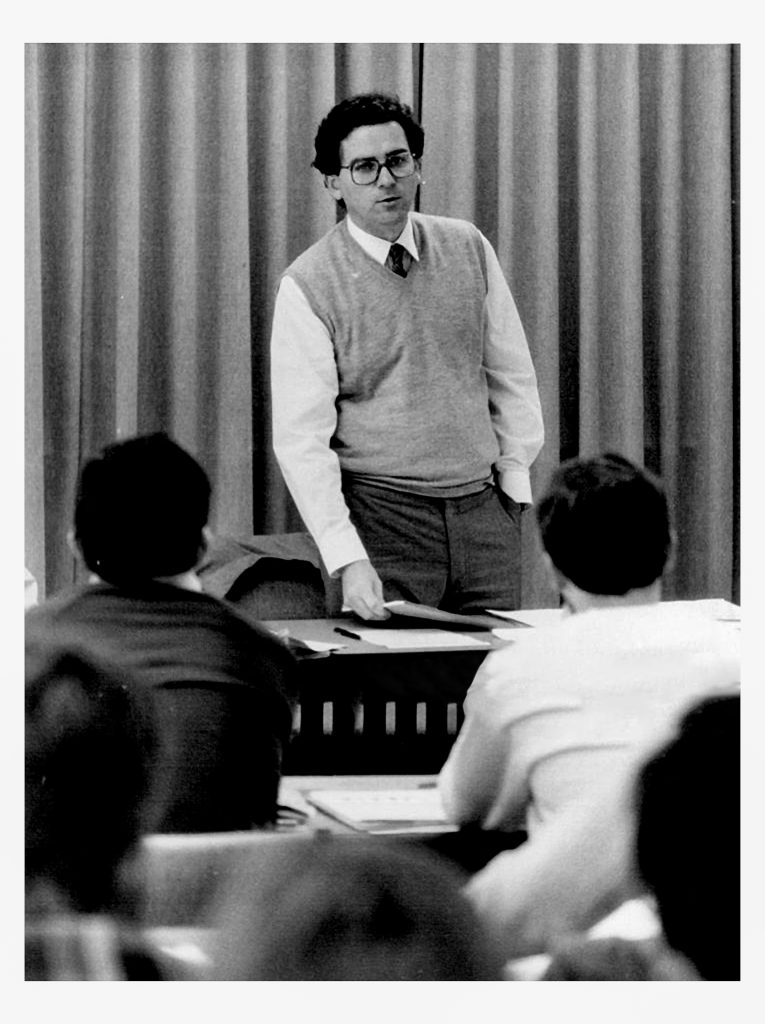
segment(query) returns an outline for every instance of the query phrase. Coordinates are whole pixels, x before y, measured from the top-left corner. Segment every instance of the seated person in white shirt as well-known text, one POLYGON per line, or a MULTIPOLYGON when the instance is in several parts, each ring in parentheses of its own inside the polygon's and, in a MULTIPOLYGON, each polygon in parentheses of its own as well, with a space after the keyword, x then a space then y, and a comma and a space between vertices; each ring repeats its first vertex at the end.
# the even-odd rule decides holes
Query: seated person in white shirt
POLYGON ((517 642, 487 656, 466 696, 464 724, 438 780, 446 810, 454 822, 501 830, 527 829, 530 840, 564 811, 598 791, 604 779, 615 781, 626 772, 637 750, 663 736, 690 704, 706 695, 739 685, 739 652, 735 635, 686 606, 660 604, 662 575, 672 543, 666 495, 657 479, 617 454, 606 454, 592 458, 571 460, 558 467, 537 512, 541 536, 566 613, 556 625, 520 633, 517 642))
POLYGON ((344 603, 365 620, 386 618, 383 600, 406 599, 462 612, 519 606, 520 512, 531 500, 529 468, 543 444, 543 427, 535 374, 520 318, 491 244, 467 221, 412 213, 419 186, 424 133, 408 106, 389 96, 367 93, 340 102, 324 118, 316 134, 314 166, 346 216, 286 269, 277 295, 272 338, 273 446, 287 485, 331 575, 341 577, 344 603))
POLYGON ((629 771, 605 777, 597 790, 540 830, 533 842, 496 857, 469 881, 465 892, 491 934, 495 950, 511 963, 512 978, 551 980, 736 980, 740 971, 740 696, 735 693, 707 697, 684 716, 674 733, 636 754, 629 771))

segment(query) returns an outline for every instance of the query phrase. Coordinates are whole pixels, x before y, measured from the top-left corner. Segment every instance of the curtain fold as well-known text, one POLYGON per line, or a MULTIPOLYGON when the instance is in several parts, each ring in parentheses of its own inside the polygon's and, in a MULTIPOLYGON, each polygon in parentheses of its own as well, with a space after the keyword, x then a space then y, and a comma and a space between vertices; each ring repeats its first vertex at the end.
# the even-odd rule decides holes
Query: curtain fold
POLYGON ((578 336, 579 342, 579 450, 589 454, 604 448, 613 449, 641 462, 643 458, 643 390, 633 384, 643 379, 641 332, 641 257, 639 112, 637 62, 637 46, 582 46, 576 50, 576 120, 579 134, 572 177, 577 215, 579 282, 578 336))
POLYGON ((44 592, 45 573, 46 503, 45 499, 43 389, 42 258, 40 230, 40 157, 37 136, 37 126, 39 122, 39 102, 37 89, 29 86, 37 81, 37 50, 28 46, 25 55, 25 74, 27 85, 25 93, 25 388, 24 417, 25 449, 24 499, 25 525, 25 563, 38 579, 38 592, 44 592))
POLYGON ((417 61, 416 49, 410 44, 254 44, 248 48, 248 144, 251 205, 250 240, 252 299, 251 321, 253 430, 258 442, 253 447, 254 516, 252 529, 257 533, 273 533, 303 529, 271 451, 269 376, 269 341, 274 302, 281 273, 301 252, 315 242, 336 221, 336 208, 311 163, 314 153, 313 142, 317 126, 332 106, 345 95, 373 89, 397 93, 406 102, 412 103, 417 61))
MULTIPOLYGON (((213 527, 235 535, 302 528, 271 453, 268 342, 275 294, 283 268, 334 223, 336 210, 311 162, 317 123, 339 98, 370 89, 396 92, 419 113, 427 132, 421 210, 473 220, 494 245, 519 307, 537 371, 548 438, 531 476, 537 494, 560 459, 612 447, 660 472, 670 493, 679 543, 667 587, 671 597, 737 596, 737 254, 733 200, 737 187, 737 50, 723 45, 435 44, 28 44, 26 47, 26 560, 42 587, 53 593, 74 580, 74 564, 65 542, 82 459, 112 439, 147 430, 165 429, 204 463, 214 483, 213 527)), ((532 517, 524 525, 523 604, 547 605, 555 598, 543 568, 532 517)))
MULTIPOLYGON (((678 542, 666 589, 670 597, 738 596, 733 557, 738 541, 735 352, 732 226, 733 221, 731 163, 736 157, 732 90, 734 47, 719 45, 440 44, 426 46, 423 65, 423 118, 427 132, 423 211, 471 218, 494 244, 525 324, 539 380, 547 440, 531 474, 537 494, 559 459, 613 449, 647 465, 665 479, 672 505, 678 542)), ((531 522, 524 529, 524 605, 547 604, 552 595, 531 522)))

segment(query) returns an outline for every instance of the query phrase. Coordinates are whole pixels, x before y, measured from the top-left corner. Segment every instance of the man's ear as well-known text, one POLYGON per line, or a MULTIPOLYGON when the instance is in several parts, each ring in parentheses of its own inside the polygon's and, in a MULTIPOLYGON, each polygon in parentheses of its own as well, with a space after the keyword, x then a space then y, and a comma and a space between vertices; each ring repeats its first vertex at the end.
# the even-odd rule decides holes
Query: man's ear
POLYGON ((548 576, 556 590, 560 601, 565 605, 573 607, 575 602, 570 601, 572 593, 578 589, 554 564, 548 553, 543 550, 542 555, 548 576))
POLYGON ((337 183, 339 175, 331 175, 325 174, 323 177, 325 187, 336 201, 342 200, 342 195, 338 187, 337 183))
POLYGON ((665 564, 662 571, 662 577, 674 569, 677 549, 677 534, 674 528, 670 526, 670 543, 665 564))
POLYGON ((84 561, 80 547, 78 543, 73 529, 68 529, 66 536, 67 545, 74 557, 84 564, 84 561))
POLYGON ((75 559, 78 567, 88 573, 90 582, 97 581, 98 577, 96 572, 90 568, 87 564, 80 545, 76 537, 73 529, 68 529, 66 536, 67 545, 75 559))
POLYGON ((196 562, 192 568, 195 571, 199 570, 204 560, 210 546, 213 540, 213 534, 208 525, 204 525, 201 531, 196 562))

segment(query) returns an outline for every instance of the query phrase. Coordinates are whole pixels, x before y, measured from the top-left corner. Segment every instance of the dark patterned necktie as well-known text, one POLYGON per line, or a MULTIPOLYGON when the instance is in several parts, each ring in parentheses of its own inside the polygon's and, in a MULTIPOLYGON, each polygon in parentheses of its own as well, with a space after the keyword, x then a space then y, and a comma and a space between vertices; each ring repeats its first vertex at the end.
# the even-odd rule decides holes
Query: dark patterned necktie
POLYGON ((406 278, 408 271, 411 257, 406 248, 398 243, 393 243, 390 247, 385 263, 386 267, 402 278, 406 278))

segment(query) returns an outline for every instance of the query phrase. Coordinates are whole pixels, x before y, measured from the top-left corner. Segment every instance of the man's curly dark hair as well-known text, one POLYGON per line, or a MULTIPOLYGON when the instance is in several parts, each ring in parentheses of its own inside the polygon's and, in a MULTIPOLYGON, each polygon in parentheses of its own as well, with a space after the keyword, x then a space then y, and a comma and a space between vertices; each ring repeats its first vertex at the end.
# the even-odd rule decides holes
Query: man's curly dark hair
POLYGON ((416 120, 410 107, 400 101, 398 97, 380 93, 366 93, 347 98, 334 106, 320 124, 315 137, 315 156, 312 165, 323 174, 331 175, 339 173, 341 161, 340 148, 343 140, 358 127, 396 122, 403 128, 411 154, 418 160, 422 155, 424 146, 424 131, 416 120))

